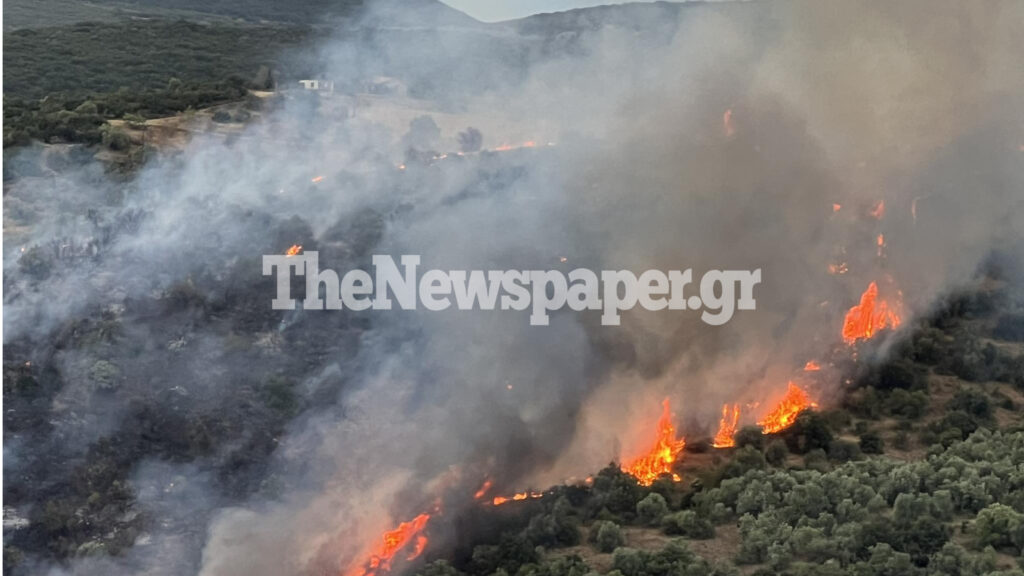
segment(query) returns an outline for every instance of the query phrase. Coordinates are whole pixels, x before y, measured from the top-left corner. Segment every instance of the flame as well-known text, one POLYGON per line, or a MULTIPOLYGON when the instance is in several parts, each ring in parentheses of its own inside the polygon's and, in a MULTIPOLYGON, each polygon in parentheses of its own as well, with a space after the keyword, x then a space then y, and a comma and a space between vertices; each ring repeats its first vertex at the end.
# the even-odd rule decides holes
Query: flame
POLYGON ((718 431, 713 440, 712 445, 717 448, 724 448, 735 446, 734 436, 736 432, 740 413, 739 404, 732 404, 731 417, 728 403, 722 406, 722 417, 721 417, 718 431))
POLYGON ((498 506, 507 502, 514 501, 521 501, 523 500, 540 498, 543 496, 543 492, 520 492, 522 493, 517 493, 510 497, 503 497, 499 496, 493 498, 492 502, 494 506, 498 506))
POLYGON ((370 555, 367 561, 351 568, 345 572, 345 576, 373 576, 382 571, 386 572, 390 570, 393 558, 404 549, 412 547, 404 559, 412 560, 418 557, 424 550, 428 540, 422 533, 430 518, 430 514, 421 514, 410 521, 401 523, 395 530, 383 532, 382 540, 370 555))
MULTIPOLYGON (((657 425, 657 438, 653 447, 644 455, 634 460, 630 464, 623 467, 624 471, 636 477, 641 485, 650 486, 661 474, 672 473, 673 465, 677 457, 685 447, 685 438, 681 437, 677 440, 675 436, 675 429, 672 424, 669 399, 667 397, 663 402, 663 411, 657 425)), ((678 476, 673 473, 673 478, 679 480, 678 476)))
POLYGON ((321 182, 324 178, 323 176, 317 176, 311 179, 312 184, 313 183, 317 183, 321 182))
POLYGON ((822 367, 816 362, 812 360, 806 363, 804 367, 804 371, 819 371, 822 367))
POLYGON ((296 255, 300 253, 302 249, 302 245, 293 245, 287 249, 286 254, 285 252, 286 257, 290 257, 296 255))
POLYGON ((757 423, 762 427, 763 434, 771 434, 781 431, 792 425, 799 413, 807 408, 818 406, 810 398, 806 392, 789 381, 787 393, 775 408, 757 423))
POLYGON ((866 290, 862 295, 859 304, 851 308, 846 314, 842 330, 842 337, 847 344, 852 344, 859 339, 870 339, 880 330, 888 327, 895 328, 900 325, 901 319, 898 311, 900 307, 899 301, 892 305, 885 301, 878 299, 878 288, 876 282, 871 282, 866 290))
POLYGON ((879 234, 876 239, 877 249, 877 254, 879 258, 883 256, 885 245, 886 247, 884 236, 883 234, 879 234))
MULTIPOLYGON (((518 145, 504 144, 497 147, 492 150, 498 152, 506 151, 523 148, 533 148, 537 146, 536 141, 527 141, 518 145)), ((555 144, 549 141, 548 146, 552 146, 555 144)))
POLYGON ((480 488, 474 495, 474 499, 478 500, 485 496, 492 486, 493 483, 491 479, 487 479, 480 488))
POLYGON ((844 262, 837 264, 830 264, 828 267, 829 273, 835 275, 839 275, 844 274, 848 272, 848 265, 844 262))
POLYGON ((732 137, 735 133, 735 128, 732 117, 733 117, 733 110, 730 108, 725 110, 723 114, 723 130, 726 137, 732 137))
POLYGON ((842 207, 841 204, 835 203, 832 204, 832 209, 834 213, 840 211, 842 207))
POLYGON ((870 216, 871 216, 877 220, 881 220, 884 216, 885 212, 885 204, 884 200, 881 200, 877 203, 876 203, 873 209, 869 211, 870 216))

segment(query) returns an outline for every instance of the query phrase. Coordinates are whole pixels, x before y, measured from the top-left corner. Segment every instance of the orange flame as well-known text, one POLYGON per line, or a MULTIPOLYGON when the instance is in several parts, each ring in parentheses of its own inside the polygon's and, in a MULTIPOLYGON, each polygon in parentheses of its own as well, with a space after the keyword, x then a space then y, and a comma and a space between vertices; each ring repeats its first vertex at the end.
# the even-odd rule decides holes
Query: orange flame
POLYGON ((403 522, 394 530, 385 532, 382 536, 382 540, 365 563, 351 568, 346 572, 344 576, 373 576, 382 571, 386 572, 390 570, 393 559, 401 550, 412 547, 405 557, 406 560, 413 560, 423 552, 428 540, 422 533, 430 518, 430 514, 420 514, 411 521, 403 522))
POLYGON ((723 114, 723 130, 726 137, 732 137, 735 133, 735 126, 733 122, 733 110, 730 108, 725 110, 723 114))
POLYGON ((492 486, 493 483, 491 479, 487 479, 480 488, 474 495, 474 499, 478 500, 485 496, 492 486))
POLYGON ((880 200, 874 207, 873 209, 869 211, 870 216, 871 216, 877 220, 881 220, 884 216, 885 212, 885 204, 884 200, 880 200))
POLYGON ((500 496, 493 498, 492 502, 495 507, 510 501, 520 501, 528 499, 542 498, 543 494, 542 492, 520 492, 522 493, 517 493, 510 497, 502 497, 500 496))
POLYGON ((876 282, 871 282, 866 290, 862 295, 859 304, 851 308, 846 314, 842 330, 842 337, 847 344, 852 344, 859 339, 870 339, 880 330, 889 327, 895 328, 900 325, 901 319, 898 312, 899 302, 891 305, 884 300, 878 300, 878 288, 876 282))
POLYGON ((286 257, 290 257, 296 255, 300 253, 302 249, 302 245, 292 245, 285 253, 286 257))
POLYGON ((321 182, 324 178, 323 176, 317 176, 311 179, 312 184, 313 183, 317 183, 321 182))
MULTIPOLYGON (((674 426, 672 425, 669 399, 667 397, 663 402, 663 413, 657 424, 657 438, 654 446, 644 455, 634 460, 628 465, 623 467, 623 470, 637 478, 640 484, 647 486, 651 485, 660 475, 672 472, 673 465, 677 457, 685 447, 685 438, 676 439, 674 426)), ((674 479, 679 480, 678 476, 673 474, 674 479)))
POLYGON ((839 275, 844 274, 848 272, 848 265, 844 262, 837 264, 830 264, 828 267, 829 273, 835 275, 839 275))
POLYGON ((789 381, 787 393, 776 407, 757 423, 762 427, 763 433, 768 434, 776 433, 785 429, 792 425, 798 414, 806 408, 818 406, 810 398, 806 392, 789 381))
POLYGON ((822 367, 816 362, 812 360, 806 363, 804 367, 804 371, 819 371, 822 367))
POLYGON ((834 204, 833 202, 832 207, 834 213, 840 211, 842 207, 841 204, 835 203, 834 204))
POLYGON ((712 445, 717 448, 724 448, 735 446, 734 436, 736 432, 740 413, 739 404, 732 404, 731 417, 728 403, 722 406, 722 417, 721 417, 718 431, 713 440, 712 445))

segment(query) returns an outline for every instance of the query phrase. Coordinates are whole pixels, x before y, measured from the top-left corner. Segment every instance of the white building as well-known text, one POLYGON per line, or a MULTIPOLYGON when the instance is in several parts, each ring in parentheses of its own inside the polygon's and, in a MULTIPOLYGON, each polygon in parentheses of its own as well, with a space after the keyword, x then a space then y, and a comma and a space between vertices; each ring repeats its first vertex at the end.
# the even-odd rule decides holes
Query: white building
POLYGON ((334 82, 329 80, 323 80, 312 79, 308 80, 298 80, 305 90, 322 91, 334 92, 334 82))

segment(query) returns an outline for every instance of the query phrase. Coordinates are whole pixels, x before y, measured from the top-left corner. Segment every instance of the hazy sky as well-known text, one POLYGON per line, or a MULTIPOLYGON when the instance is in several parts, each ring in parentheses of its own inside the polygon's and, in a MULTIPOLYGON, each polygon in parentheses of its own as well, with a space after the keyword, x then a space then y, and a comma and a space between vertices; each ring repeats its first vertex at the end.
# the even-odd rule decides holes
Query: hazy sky
POLYGON ((626 3, 622 0, 441 0, 447 4, 479 20, 486 21, 504 20, 522 17, 541 12, 554 12, 596 5, 626 3))

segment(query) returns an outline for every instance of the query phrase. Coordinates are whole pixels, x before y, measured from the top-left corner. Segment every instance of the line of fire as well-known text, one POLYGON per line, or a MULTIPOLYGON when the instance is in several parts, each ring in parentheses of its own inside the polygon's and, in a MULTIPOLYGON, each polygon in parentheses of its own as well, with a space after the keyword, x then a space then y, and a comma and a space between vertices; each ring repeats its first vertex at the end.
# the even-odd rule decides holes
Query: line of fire
MULTIPOLYGON (((730 399, 721 405, 721 417, 714 426, 701 430, 681 430, 673 409, 673 403, 686 402, 681 398, 665 397, 661 402, 659 416, 641 424, 647 431, 647 440, 640 444, 623 448, 616 466, 642 486, 650 487, 658 482, 688 483, 688 470, 698 470, 707 463, 703 447, 708 446, 714 451, 736 450, 741 431, 750 430, 767 437, 785 434, 796 425, 805 411, 819 409, 827 399, 818 397, 829 379, 841 377, 837 364, 857 361, 861 347, 900 327, 905 313, 902 293, 889 273, 884 272, 887 246, 884 234, 878 231, 886 215, 885 199, 851 210, 840 203, 829 203, 822 212, 837 219, 846 215, 868 231, 863 252, 873 255, 879 278, 868 282, 834 329, 833 337, 837 343, 829 358, 810 358, 801 366, 793 366, 791 378, 778 382, 769 398, 739 397, 730 399), (688 454, 687 446, 693 446, 694 454, 688 454)), ((447 520, 442 502, 436 498, 429 507, 406 518, 397 518, 393 526, 377 536, 368 538, 361 553, 343 560, 340 576, 374 576, 407 570, 429 547, 432 527, 443 527, 447 520)), ((506 483, 499 478, 484 475, 476 484, 477 488, 466 494, 481 508, 496 508, 517 505, 544 498, 554 492, 531 488, 503 491, 506 483)), ((843 247, 824 272, 837 278, 850 275, 850 265, 843 259, 854 250, 843 247)), ((722 116, 722 133, 725 138, 733 138, 737 131, 734 112, 728 108, 722 116)), ((594 475, 579 479, 567 479, 566 483, 585 491, 594 483, 594 475)), ((494 151, 503 151, 534 148, 534 141, 517 146, 502 146, 494 151)), ((442 154, 421 160, 428 164, 445 161, 450 155, 442 154)), ((292 245, 285 253, 290 256, 301 252, 302 246, 292 245)), ((916 218, 916 201, 912 207, 912 216, 916 218)), ((403 163, 398 169, 407 170, 403 163)))

